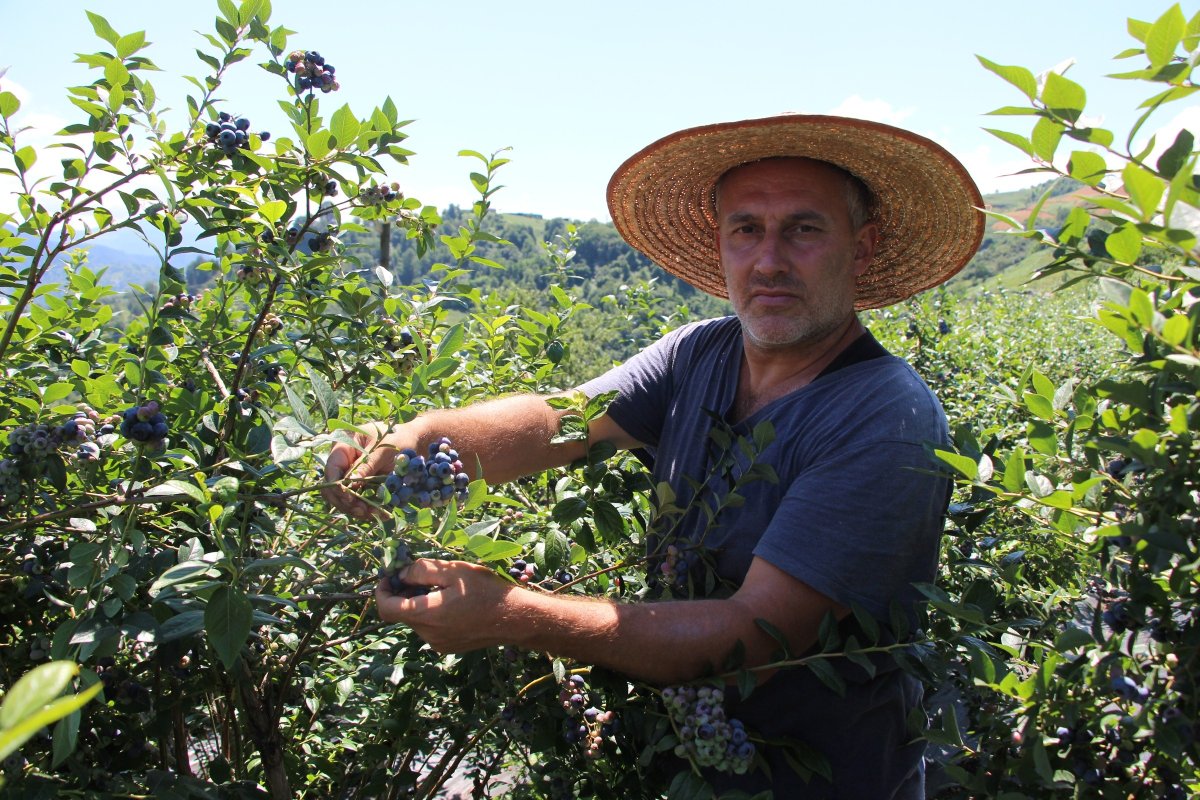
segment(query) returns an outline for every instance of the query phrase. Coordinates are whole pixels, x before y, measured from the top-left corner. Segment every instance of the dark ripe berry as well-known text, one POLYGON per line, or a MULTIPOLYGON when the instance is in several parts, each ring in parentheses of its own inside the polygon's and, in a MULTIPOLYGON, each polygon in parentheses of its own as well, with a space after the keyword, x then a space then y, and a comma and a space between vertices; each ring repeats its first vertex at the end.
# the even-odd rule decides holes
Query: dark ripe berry
POLYGON ((270 139, 270 133, 267 131, 263 131, 259 133, 259 136, 262 141, 266 141, 270 139))
POLYGON ((206 133, 209 138, 212 139, 217 137, 221 131, 221 126, 217 123, 211 122, 206 125, 206 133))
POLYGON ((235 145, 237 140, 236 132, 231 130, 221 130, 218 136, 218 140, 221 145, 226 146, 235 145))
POLYGON ((248 131, 250 127, 250 122, 248 118, 240 117, 235 121, 235 126, 238 130, 243 131, 248 131))
POLYGON ((219 112, 218 117, 219 122, 229 122, 231 119, 231 115, 226 112, 219 112))
POLYGON ((325 184, 324 193, 328 196, 335 196, 338 192, 338 185, 336 181, 331 179, 325 184))

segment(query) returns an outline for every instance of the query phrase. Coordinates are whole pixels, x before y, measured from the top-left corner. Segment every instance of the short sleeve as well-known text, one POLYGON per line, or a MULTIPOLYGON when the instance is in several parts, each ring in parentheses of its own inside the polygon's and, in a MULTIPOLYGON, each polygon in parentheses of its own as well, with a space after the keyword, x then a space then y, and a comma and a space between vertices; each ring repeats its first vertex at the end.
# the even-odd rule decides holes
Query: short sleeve
POLYGON ((657 446, 674 392, 672 369, 681 339, 686 335, 690 326, 685 326, 666 335, 625 362, 578 388, 590 398, 605 392, 616 391, 618 396, 610 405, 607 413, 625 432, 647 446, 657 446))

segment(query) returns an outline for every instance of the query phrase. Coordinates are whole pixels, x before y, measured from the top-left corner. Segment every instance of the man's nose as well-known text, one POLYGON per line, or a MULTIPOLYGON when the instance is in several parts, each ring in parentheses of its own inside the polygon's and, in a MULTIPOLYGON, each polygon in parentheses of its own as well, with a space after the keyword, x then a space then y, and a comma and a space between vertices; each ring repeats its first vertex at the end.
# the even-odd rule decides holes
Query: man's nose
POLYGON ((773 275, 788 270, 788 265, 786 255, 784 251, 782 236, 777 232, 767 231, 763 236, 759 244, 758 250, 755 261, 755 271, 765 275, 773 275))

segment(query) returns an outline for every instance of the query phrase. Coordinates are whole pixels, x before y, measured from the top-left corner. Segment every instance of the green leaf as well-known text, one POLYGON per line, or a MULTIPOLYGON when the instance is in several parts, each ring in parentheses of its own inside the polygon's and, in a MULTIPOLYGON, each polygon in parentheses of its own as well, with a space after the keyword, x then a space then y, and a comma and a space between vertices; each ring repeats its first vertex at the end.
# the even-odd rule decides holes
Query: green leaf
POLYGON ((208 499, 205 494, 204 490, 192 482, 179 480, 169 480, 161 484, 155 486, 145 492, 146 496, 150 497, 183 495, 198 503, 204 502, 208 499))
POLYGON ((1178 4, 1174 4, 1150 27, 1145 39, 1146 55, 1153 69, 1160 69, 1171 61, 1177 48, 1185 33, 1187 22, 1178 4))
POLYGON ((624 519, 614 505, 605 501, 596 501, 592 507, 593 516, 597 529, 602 537, 611 541, 620 541, 624 536, 624 519))
POLYGON ((880 630, 878 622, 866 609, 853 602, 851 608, 855 618, 864 635, 869 639, 869 644, 872 645, 878 644, 880 640, 880 630))
POLYGON ((338 410, 338 403, 336 395, 330 385, 319 372, 312 370, 308 376, 309 381, 322 413, 326 420, 336 417, 338 410))
POLYGON ((51 405, 68 396, 74 391, 74 386, 70 383, 61 382, 52 384, 45 389, 42 395, 42 403, 47 406, 51 405))
POLYGON ((845 683, 841 676, 831 664, 824 658, 816 657, 806 662, 806 666, 810 668, 819 680, 827 687, 840 697, 844 697, 846 689, 845 683))
POLYGON ((315 159, 322 159, 330 153, 332 136, 329 130, 322 128, 315 131, 305 137, 305 145, 310 155, 315 159))
POLYGON ((1077 150, 1072 152, 1067 168, 1069 176, 1073 178, 1094 187, 1105 178, 1107 167, 1104 158, 1095 152, 1077 150))
POLYGON ((976 57, 984 67, 1016 87, 1031 100, 1035 98, 1037 91, 1037 82, 1032 72, 1026 68, 1018 66, 1004 66, 991 61, 977 54, 976 57))
POLYGON ((189 610, 176 615, 168 619, 159 625, 155 635, 155 643, 162 644, 180 640, 197 634, 204 630, 204 612, 199 610, 189 610))
POLYGON ((978 473, 978 464, 975 459, 951 451, 939 450, 934 450, 934 456, 957 472, 960 475, 968 480, 974 480, 978 473))
POLYGON ((561 525, 568 524, 586 514, 588 507, 587 501, 577 496, 564 498, 555 505, 552 510, 552 519, 561 525))
POLYGON ((19 679, 5 695, 0 708, 0 728, 11 728, 32 715, 61 695, 71 681, 79 672, 79 666, 73 662, 63 661, 54 661, 34 668, 19 679))
POLYGON ((458 323, 450 328, 439 344, 437 351, 437 358, 450 357, 463 348, 466 337, 465 327, 462 323, 458 323))
POLYGON ((1148 328, 1152 326, 1155 314, 1154 305, 1147 292, 1137 287, 1131 287, 1128 299, 1128 307, 1135 321, 1143 327, 1148 328))
POLYGON ((111 45, 116 46, 121 37, 116 32, 111 26, 105 18, 91 11, 85 11, 91 23, 95 34, 111 45))
POLYGON ((1028 424, 1027 438, 1031 447, 1036 451, 1045 455, 1053 456, 1057 453, 1058 443, 1053 426, 1039 420, 1033 420, 1028 424))
POLYGON ((570 546, 566 536, 556 528, 549 528, 542 542, 544 566, 547 575, 556 571, 569 562, 570 546))
MULTIPOLYGON (((283 387, 289 406, 293 413, 293 417, 281 419, 275 426, 275 432, 282 432, 286 435, 298 433, 294 427, 280 424, 286 419, 293 419, 303 429, 303 433, 309 436, 315 435, 316 431, 324 428, 324 420, 318 425, 311 416, 307 408, 303 397, 298 394, 289 383, 284 382, 283 387)), ((289 444, 296 444, 299 440, 299 436, 289 435, 289 444)))
POLYGON ((259 208, 259 213, 267 222, 274 223, 280 219, 287 209, 287 203, 282 200, 271 200, 262 204, 259 208))
POLYGON ((1055 419, 1055 415, 1052 400, 1044 395, 1026 392, 1023 397, 1025 405, 1033 415, 1043 420, 1052 421, 1055 419))
POLYGON ((357 138, 360 128, 360 123, 347 104, 333 113, 330 122, 330 129, 337 147, 341 149, 347 149, 357 138))
POLYGON ((1022 450, 1016 449, 1009 456, 1005 463, 1005 470, 1003 478, 1003 485, 1006 491, 1014 493, 1020 491, 1024 484, 1025 466, 1025 456, 1022 450))
POLYGON ((14 726, 0 731, 0 759, 5 758, 16 750, 26 741, 46 726, 68 715, 90 702, 103 688, 103 683, 98 681, 89 688, 77 694, 61 698, 43 707, 14 726))
POLYGON ((11 116, 19 110, 20 106, 19 100, 16 95, 10 92, 5 91, 0 93, 0 116, 5 117, 11 116))
POLYGON ((1042 117, 1035 123, 1030 140, 1036 156, 1049 163, 1053 161, 1055 152, 1061 139, 1064 127, 1061 123, 1046 117, 1042 117))
POLYGON ((221 586, 212 594, 204 613, 204 625, 210 643, 216 651, 223 665, 228 669, 232 669, 249 634, 253 615, 253 608, 248 598, 238 590, 230 586, 221 586))
POLYGON ((1181 129, 1170 147, 1161 154, 1156 164, 1158 171, 1168 179, 1173 178, 1186 166, 1194 148, 1195 141, 1192 132, 1186 129, 1181 129))
POLYGON ((26 172, 33 166, 37 159, 37 153, 32 146, 25 146, 16 151, 14 157, 21 172, 26 172))
POLYGON ((1157 214, 1159 205, 1166 187, 1162 179, 1137 164, 1131 162, 1121 171, 1125 189, 1131 199, 1141 211, 1143 221, 1149 221, 1157 214))
POLYGON ((1055 649, 1061 652, 1072 650, 1081 647, 1089 647, 1094 643, 1094 639, 1090 633, 1086 629, 1075 626, 1064 629, 1058 636, 1055 641, 1055 649))
POLYGON ((1105 240, 1105 247, 1112 258, 1121 263, 1130 264, 1135 263, 1142 250, 1141 235, 1134 224, 1124 223, 1105 240))
POLYGON ((984 130, 1011 145, 1016 147, 1024 152, 1028 155, 1033 156, 1034 152, 1033 146, 1029 139, 1013 132, 995 129, 985 128, 984 130))
POLYGON ((1082 86, 1056 73, 1052 72, 1047 74, 1045 84, 1042 91, 1042 101, 1052 112, 1066 120, 1073 122, 1078 120, 1086 104, 1086 93, 1082 86))
POLYGON ((55 726, 52 736, 52 755, 51 766, 56 767, 63 763, 76 749, 81 714, 75 710, 59 719, 55 726))
POLYGON ((143 31, 129 34, 119 38, 115 45, 117 56, 122 59, 126 59, 145 46, 145 33, 143 31))

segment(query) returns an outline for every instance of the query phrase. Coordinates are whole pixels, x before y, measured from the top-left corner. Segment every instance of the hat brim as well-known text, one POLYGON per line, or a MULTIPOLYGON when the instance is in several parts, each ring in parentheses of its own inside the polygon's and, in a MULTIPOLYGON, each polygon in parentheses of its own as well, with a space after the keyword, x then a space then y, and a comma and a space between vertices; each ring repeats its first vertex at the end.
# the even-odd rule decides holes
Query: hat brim
POLYGON ((903 129, 866 120, 818 115, 787 115, 691 128, 656 141, 624 162, 609 182, 607 199, 614 226, 627 242, 664 269, 705 292, 724 298, 727 294, 716 243, 715 186, 721 175, 736 166, 774 157, 804 157, 832 163, 861 179, 873 194, 872 219, 880 226, 876 256, 857 282, 856 309, 885 307, 944 282, 963 268, 977 250, 985 230, 980 192, 962 164, 939 144, 903 129))

